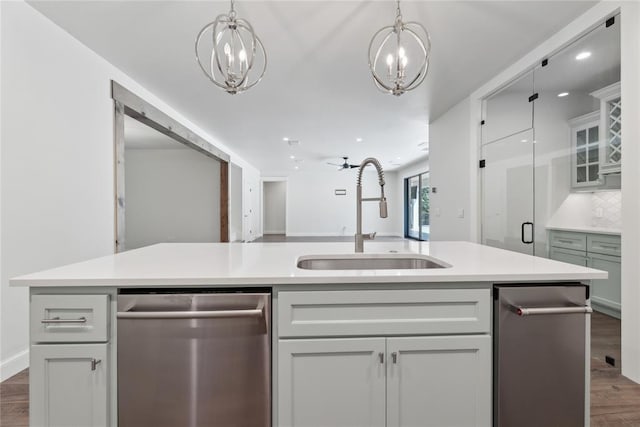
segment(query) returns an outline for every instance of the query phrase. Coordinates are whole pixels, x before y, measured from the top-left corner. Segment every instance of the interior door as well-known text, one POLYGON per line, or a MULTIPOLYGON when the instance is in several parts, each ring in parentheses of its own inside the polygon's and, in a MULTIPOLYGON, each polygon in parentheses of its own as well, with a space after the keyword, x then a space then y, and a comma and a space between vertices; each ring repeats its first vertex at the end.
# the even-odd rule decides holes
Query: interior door
POLYGON ((534 254, 534 136, 532 128, 483 145, 481 158, 484 163, 481 167, 482 175, 482 243, 487 245, 532 255, 534 254))

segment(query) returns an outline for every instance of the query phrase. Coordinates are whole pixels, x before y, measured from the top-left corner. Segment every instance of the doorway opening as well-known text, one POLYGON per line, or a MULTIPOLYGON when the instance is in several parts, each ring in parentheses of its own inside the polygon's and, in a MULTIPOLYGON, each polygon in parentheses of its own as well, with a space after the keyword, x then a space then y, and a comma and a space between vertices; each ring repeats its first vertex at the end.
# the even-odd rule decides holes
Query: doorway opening
POLYGON ((189 129, 117 83, 112 80, 112 97, 114 101, 115 219, 114 236, 116 253, 126 250, 161 242, 229 242, 229 156, 189 129))
POLYGON ((275 235, 286 236, 287 206, 287 182, 284 180, 263 180, 263 210, 263 235, 275 235))
POLYGON ((420 174, 406 178, 405 181, 405 196, 404 201, 405 221, 405 228, 404 233, 405 237, 417 240, 424 241, 429 240, 430 232, 429 203, 429 195, 430 191, 429 182, 429 173, 425 172, 420 174))

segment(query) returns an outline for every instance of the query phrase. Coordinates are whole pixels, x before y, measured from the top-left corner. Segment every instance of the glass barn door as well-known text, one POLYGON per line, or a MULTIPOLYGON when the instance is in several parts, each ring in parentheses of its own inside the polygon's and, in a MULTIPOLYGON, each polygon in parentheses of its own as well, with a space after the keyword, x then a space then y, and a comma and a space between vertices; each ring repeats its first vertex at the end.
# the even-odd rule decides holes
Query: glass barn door
POLYGON ((529 129, 484 145, 482 147, 482 158, 484 162, 482 169, 482 244, 532 255, 534 254, 534 226, 533 222, 534 214, 534 197, 533 130, 529 129))

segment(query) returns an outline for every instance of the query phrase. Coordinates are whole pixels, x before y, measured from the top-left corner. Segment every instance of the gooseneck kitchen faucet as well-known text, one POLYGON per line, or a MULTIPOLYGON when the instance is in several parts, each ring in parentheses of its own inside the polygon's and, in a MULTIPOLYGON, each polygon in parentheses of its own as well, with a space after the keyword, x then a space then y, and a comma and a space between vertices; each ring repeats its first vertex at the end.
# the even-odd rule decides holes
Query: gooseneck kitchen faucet
POLYGON ((362 234, 362 201, 379 201, 380 218, 387 218, 387 204, 384 192, 384 187, 385 183, 384 176, 384 172, 380 163, 377 159, 371 157, 363 160, 358 169, 357 184, 357 228, 355 236, 355 253, 362 253, 363 251, 364 240, 371 240, 375 238, 376 232, 364 235, 362 234), (381 194, 379 198, 362 198, 362 176, 364 168, 369 164, 373 165, 377 171, 381 194))

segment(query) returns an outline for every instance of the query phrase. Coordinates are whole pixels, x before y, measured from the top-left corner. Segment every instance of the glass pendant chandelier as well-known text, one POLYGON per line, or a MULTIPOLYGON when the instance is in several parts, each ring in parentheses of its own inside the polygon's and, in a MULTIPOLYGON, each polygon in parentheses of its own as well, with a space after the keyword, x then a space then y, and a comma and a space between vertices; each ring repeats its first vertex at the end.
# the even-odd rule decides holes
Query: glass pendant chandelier
POLYGON ((262 43, 255 33, 250 23, 246 19, 237 18, 233 0, 231 0, 231 7, 229 13, 218 15, 215 20, 202 28, 196 37, 195 48, 196 58, 200 67, 211 82, 228 93, 233 94, 244 92, 260 82, 266 70, 267 62, 266 52, 262 43))
POLYGON ((417 87, 424 81, 428 70, 431 47, 430 35, 424 26, 417 22, 403 22, 400 7, 400 1, 397 0, 396 18, 393 25, 383 27, 375 33, 369 45, 369 66, 376 86, 384 92, 398 96, 417 87))

